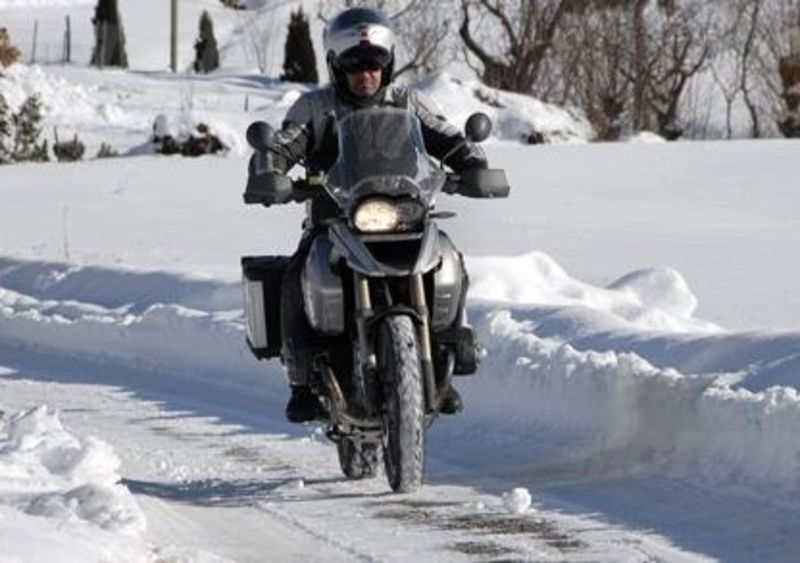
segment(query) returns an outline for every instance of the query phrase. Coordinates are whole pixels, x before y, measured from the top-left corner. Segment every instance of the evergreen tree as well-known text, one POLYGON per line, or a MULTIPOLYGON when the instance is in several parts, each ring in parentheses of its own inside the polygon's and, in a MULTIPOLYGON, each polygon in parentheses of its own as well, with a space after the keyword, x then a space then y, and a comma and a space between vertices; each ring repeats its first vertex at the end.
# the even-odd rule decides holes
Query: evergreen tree
POLYGON ((193 66, 195 72, 200 72, 207 73, 219 67, 219 57, 216 40, 214 34, 213 23, 211 18, 207 11, 203 11, 199 23, 199 37, 195 43, 194 47, 195 51, 195 60, 193 66))
POLYGON ((283 67, 284 73, 280 80, 309 83, 318 83, 318 77, 315 54, 309 28, 309 22, 301 7, 298 11, 292 13, 285 45, 285 57, 283 67))
POLYGON ((8 138, 11 134, 11 122, 10 109, 3 95, 0 93, 0 164, 8 164, 11 160, 11 152, 6 143, 8 138))
POLYGON ((121 19, 118 8, 117 0, 98 0, 92 21, 95 31, 96 41, 91 63, 100 66, 114 66, 128 68, 127 55, 125 49, 125 38, 121 19))
POLYGON ((30 161, 44 162, 49 160, 46 139, 39 144, 39 138, 42 132, 42 123, 43 119, 41 98, 35 94, 26 99, 17 113, 12 116, 12 123, 14 131, 14 139, 12 155, 12 159, 17 162, 30 161))

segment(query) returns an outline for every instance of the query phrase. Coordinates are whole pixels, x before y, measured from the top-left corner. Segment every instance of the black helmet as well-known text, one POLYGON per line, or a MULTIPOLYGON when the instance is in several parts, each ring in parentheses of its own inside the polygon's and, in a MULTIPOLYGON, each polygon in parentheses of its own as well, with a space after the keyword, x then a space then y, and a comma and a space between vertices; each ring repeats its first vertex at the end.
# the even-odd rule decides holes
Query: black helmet
POLYGON ((358 7, 344 10, 335 16, 326 26, 323 36, 323 41, 329 73, 334 86, 341 92, 347 92, 344 72, 378 68, 382 69, 382 87, 388 85, 393 78, 394 62, 394 35, 389 18, 377 9, 358 7))

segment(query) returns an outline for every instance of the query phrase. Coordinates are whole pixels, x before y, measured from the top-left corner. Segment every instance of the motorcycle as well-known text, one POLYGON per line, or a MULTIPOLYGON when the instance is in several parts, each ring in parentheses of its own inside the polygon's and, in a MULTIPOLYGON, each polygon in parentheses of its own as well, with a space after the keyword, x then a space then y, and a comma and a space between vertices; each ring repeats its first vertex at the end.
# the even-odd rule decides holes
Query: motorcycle
MULTIPOLYGON (((270 204, 304 199, 315 190, 324 189, 340 213, 325 222, 326 231, 313 239, 301 277, 306 317, 315 334, 311 388, 323 404, 328 437, 336 442, 341 470, 348 478, 359 479, 376 475, 382 453, 387 480, 393 492, 415 492, 423 482, 426 430, 438 415, 441 401, 455 376, 475 373, 480 355, 473 331, 466 323, 465 300, 467 277, 462 255, 435 222, 455 214, 435 211, 435 197, 440 191, 479 198, 507 197, 510 189, 503 170, 472 169, 460 176, 443 170, 447 154, 438 166, 426 151, 419 121, 412 111, 396 108, 378 108, 355 111, 337 121, 339 157, 327 175, 313 184, 273 172, 270 165, 272 128, 262 121, 248 127, 247 140, 255 151, 244 199, 249 204, 270 204)), ((280 355, 280 284, 287 257, 243 257, 248 346, 259 359, 280 355)), ((465 125, 466 140, 481 143, 491 132, 491 121, 483 114, 473 114, 465 125)))

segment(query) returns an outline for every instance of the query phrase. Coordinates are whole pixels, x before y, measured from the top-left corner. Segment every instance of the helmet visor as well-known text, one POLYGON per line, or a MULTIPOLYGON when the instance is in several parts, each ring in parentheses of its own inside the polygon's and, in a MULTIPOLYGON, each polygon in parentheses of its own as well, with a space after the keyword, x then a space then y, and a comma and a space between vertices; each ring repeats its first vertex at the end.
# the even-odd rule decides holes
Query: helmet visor
POLYGON ((375 71, 386 68, 391 62, 391 54, 382 49, 372 48, 358 48, 349 50, 339 57, 337 61, 338 66, 346 73, 353 73, 365 71, 375 71))

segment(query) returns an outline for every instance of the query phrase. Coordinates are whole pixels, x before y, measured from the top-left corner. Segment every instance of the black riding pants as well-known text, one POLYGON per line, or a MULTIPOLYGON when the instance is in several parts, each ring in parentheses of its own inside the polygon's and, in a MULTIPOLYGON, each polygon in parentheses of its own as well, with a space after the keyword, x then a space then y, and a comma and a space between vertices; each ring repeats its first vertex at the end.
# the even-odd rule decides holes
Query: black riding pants
POLYGON ((282 343, 281 356, 291 385, 308 385, 311 368, 311 357, 310 342, 313 337, 313 332, 307 320, 304 309, 304 300, 301 284, 301 276, 305 262, 316 234, 308 229, 303 234, 296 251, 291 258, 283 276, 281 287, 280 315, 282 343))

